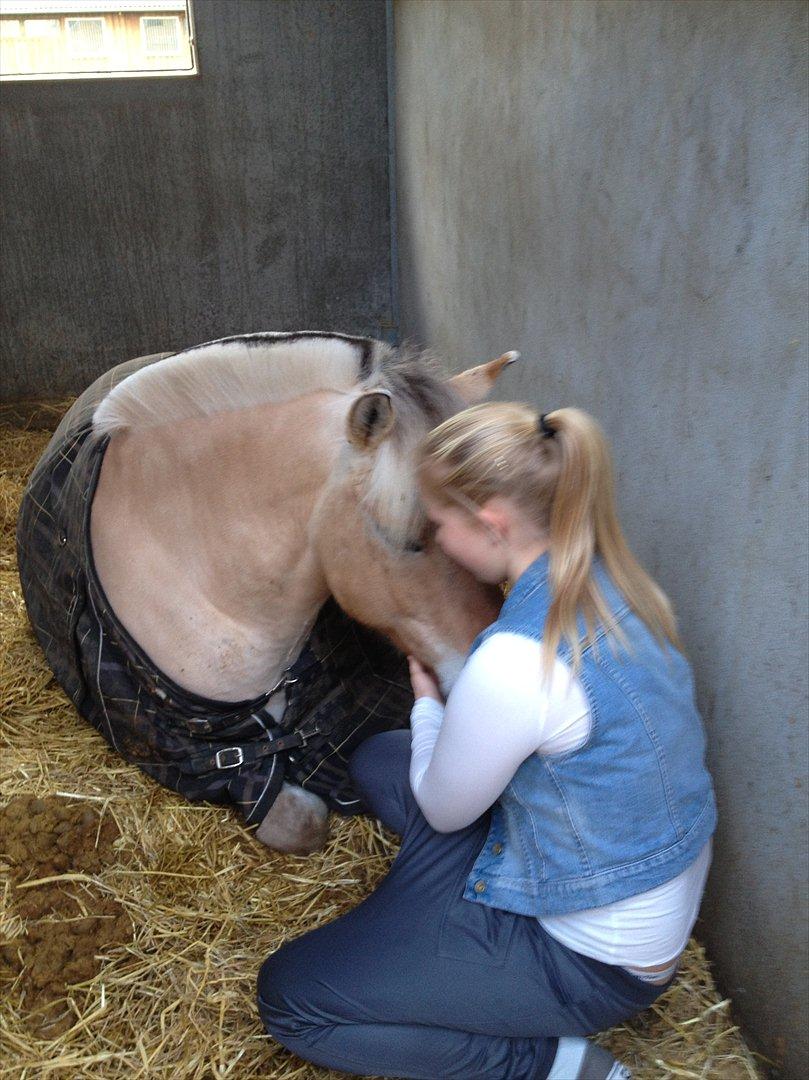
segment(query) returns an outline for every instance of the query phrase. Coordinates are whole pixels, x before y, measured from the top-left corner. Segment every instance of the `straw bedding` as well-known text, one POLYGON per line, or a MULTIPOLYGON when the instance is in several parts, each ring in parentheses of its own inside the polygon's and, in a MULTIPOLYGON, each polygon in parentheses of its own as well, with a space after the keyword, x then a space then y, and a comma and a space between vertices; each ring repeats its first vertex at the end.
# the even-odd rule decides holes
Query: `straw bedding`
MULTIPOLYGON (((23 486, 67 403, 6 411, 0 415, 0 717, 0 1000, 0 1077, 143 1078, 321 1080, 346 1075, 319 1069, 289 1054, 264 1034, 254 1004, 254 977, 263 958, 284 942, 355 907, 385 873, 396 850, 396 838, 369 818, 333 819, 328 849, 302 859, 271 852, 248 835, 233 813, 221 807, 190 804, 161 788, 109 750, 101 737, 79 718, 50 674, 26 620, 14 555, 14 522, 23 486)), ((678 982, 651 1011, 601 1037, 639 1078, 687 1077, 729 1080, 763 1077, 763 1066, 745 1046, 731 1017, 730 1004, 717 993, 702 948, 692 941, 678 982)))

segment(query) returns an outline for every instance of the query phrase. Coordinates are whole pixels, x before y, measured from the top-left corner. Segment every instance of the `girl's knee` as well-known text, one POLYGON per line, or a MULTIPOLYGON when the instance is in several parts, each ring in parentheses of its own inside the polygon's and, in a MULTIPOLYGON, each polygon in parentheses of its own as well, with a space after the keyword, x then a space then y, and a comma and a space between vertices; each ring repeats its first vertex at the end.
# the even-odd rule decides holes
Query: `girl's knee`
POLYGON ((280 1007, 283 999, 283 980, 277 977, 277 971, 278 965, 276 959, 277 954, 273 953, 267 957, 261 966, 257 980, 257 993, 259 1006, 262 1011, 266 1008, 273 1009, 280 1007))
POLYGON ((311 973, 314 969, 311 963, 301 966, 295 956, 288 957, 289 946, 284 946, 265 960, 258 975, 258 1008, 263 1026, 272 1039, 290 1052, 325 1068, 341 1068, 343 1064, 328 1046, 328 1035, 335 1029, 334 1006, 340 1007, 341 1002, 329 1002, 327 997, 318 1004, 319 983, 311 973))
POLYGON ((260 968, 257 981, 257 996, 259 1010, 265 1029, 279 1041, 284 1042, 286 1038, 299 1035, 301 1026, 305 1026, 306 1020, 301 1007, 307 998, 305 968, 297 964, 291 942, 268 956, 260 968))

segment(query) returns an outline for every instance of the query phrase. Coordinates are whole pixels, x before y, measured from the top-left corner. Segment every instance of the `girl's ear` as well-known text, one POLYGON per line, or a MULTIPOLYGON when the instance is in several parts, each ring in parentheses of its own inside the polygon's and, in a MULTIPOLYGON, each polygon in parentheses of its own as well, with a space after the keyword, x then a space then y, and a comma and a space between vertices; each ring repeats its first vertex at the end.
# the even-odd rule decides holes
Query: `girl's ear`
POLYGON ((508 539, 511 531, 511 516, 504 501, 495 497, 489 500, 481 507, 476 516, 478 521, 492 537, 502 542, 508 539))

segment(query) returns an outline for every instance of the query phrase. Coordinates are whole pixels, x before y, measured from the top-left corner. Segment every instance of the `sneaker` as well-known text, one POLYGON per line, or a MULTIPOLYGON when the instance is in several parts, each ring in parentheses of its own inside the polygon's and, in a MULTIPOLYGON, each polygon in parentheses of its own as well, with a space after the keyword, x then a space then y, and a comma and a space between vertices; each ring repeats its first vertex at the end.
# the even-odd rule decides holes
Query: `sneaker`
POLYGON ((631 1072, 627 1067, 619 1062, 605 1049, 583 1038, 573 1038, 563 1037, 558 1040, 557 1052, 546 1080, 631 1080, 631 1072))

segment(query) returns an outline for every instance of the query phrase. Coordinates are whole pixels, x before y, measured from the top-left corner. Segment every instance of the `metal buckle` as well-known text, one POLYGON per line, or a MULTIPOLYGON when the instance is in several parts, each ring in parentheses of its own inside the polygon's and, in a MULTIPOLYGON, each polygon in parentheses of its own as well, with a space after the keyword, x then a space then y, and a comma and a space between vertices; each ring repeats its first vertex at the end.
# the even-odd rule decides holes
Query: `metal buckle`
POLYGON ((266 692, 268 699, 280 690, 284 689, 288 686, 295 684, 299 681, 299 677, 291 677, 284 672, 272 689, 266 692))
POLYGON ((316 735, 322 733, 320 728, 317 724, 309 730, 303 731, 298 731, 297 733, 301 739, 300 746, 307 746, 308 740, 316 735))
POLYGON ((216 752, 215 757, 216 767, 220 769, 240 766, 244 761, 244 753, 242 747, 237 746, 225 748, 216 752), (223 755, 235 754, 235 760, 225 760, 223 755))

